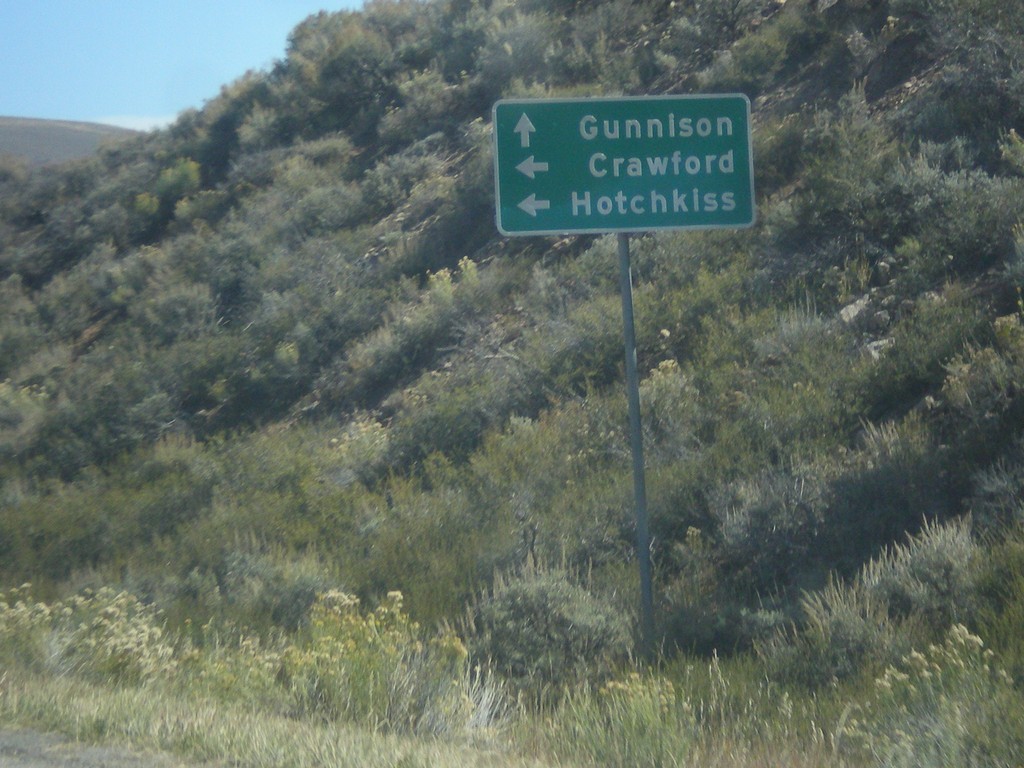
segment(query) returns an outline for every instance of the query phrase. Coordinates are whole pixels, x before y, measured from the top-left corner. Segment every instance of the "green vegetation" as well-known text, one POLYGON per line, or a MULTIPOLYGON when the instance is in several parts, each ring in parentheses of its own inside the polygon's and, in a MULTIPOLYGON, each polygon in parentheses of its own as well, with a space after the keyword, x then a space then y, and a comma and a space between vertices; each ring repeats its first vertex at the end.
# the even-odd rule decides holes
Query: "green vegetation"
POLYGON ((1017 765, 1024 755, 1024 415, 1019 383, 1024 377, 1024 5, 993 0, 802 3, 635 0, 374 0, 359 13, 319 13, 294 29, 283 61, 240 79, 165 130, 133 138, 63 167, 0 164, 0 585, 0 719, 64 729, 84 739, 126 739, 198 758, 266 765, 358 765, 1017 765), (655 575, 658 658, 636 659, 636 582, 615 241, 609 237, 501 239, 494 230, 489 114, 495 98, 689 92, 742 89, 753 99, 758 225, 748 230, 635 237, 635 297, 655 575))

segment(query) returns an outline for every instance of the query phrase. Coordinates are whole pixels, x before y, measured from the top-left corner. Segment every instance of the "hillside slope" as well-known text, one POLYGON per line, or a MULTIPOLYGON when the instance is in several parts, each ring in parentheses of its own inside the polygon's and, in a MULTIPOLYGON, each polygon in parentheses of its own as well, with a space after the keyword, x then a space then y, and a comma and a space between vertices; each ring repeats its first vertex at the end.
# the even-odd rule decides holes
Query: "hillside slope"
MULTIPOLYGON (((622 621, 633 608, 632 521, 614 240, 598 237, 503 240, 494 230, 489 109, 498 97, 743 91, 754 103, 757 225, 748 231, 652 235, 634 240, 637 308, 661 645, 704 652, 757 648, 777 674, 818 684, 882 664, 958 621, 999 631, 1004 647, 1021 647, 1000 623, 1021 605, 1022 591, 994 589, 1020 520, 1024 458, 1018 379, 1024 371, 1022 189, 1024 166, 1021 15, 989 0, 682 3, 646 0, 492 2, 381 0, 361 12, 311 16, 292 33, 286 58, 269 72, 249 74, 164 131, 128 139, 73 167, 0 175, 0 481, 0 579, 56 592, 114 582, 163 607, 173 619, 225 617, 260 627, 302 627, 315 594, 338 584, 370 601, 399 588, 417 618, 453 620, 475 605, 476 653, 506 664, 510 675, 559 677, 565 669, 524 669, 498 629, 499 587, 541 570, 579 590, 535 595, 537 616, 558 600, 622 621)), ((613 631, 593 653, 619 659, 627 648, 613 631)))
POLYGON ((112 126, 80 122, 7 117, 0 117, 0 156, 7 155, 24 160, 34 166, 65 162, 94 154, 101 145, 131 136, 136 132, 112 126))

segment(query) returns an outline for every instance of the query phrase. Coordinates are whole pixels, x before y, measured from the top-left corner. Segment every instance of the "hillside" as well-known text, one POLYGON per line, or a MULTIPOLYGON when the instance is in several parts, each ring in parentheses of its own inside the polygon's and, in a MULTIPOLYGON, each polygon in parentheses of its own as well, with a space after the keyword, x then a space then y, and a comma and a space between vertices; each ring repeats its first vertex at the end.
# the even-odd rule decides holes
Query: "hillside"
POLYGON ((34 166, 59 163, 92 155, 105 143, 127 138, 136 132, 130 130, 92 123, 8 117, 0 117, 0 156, 6 155, 21 159, 34 166))
MULTIPOLYGON (((1024 89, 1024 6, 989 0, 737 0, 715 3, 656 0, 377 0, 358 13, 317 14, 292 31, 286 57, 267 72, 251 72, 163 131, 131 137, 70 166, 0 171, 0 584, 32 582, 37 600, 63 601, 87 588, 125 590, 141 602, 116 606, 144 624, 150 610, 198 651, 224 653, 219 639, 249 632, 276 653, 251 695, 275 712, 428 730, 426 714, 355 713, 320 682, 349 678, 317 663, 355 638, 380 651, 378 673, 417 626, 442 627, 433 656, 491 669, 514 700, 553 708, 566 690, 637 701, 691 684, 714 699, 720 658, 736 672, 721 723, 678 694, 678 720, 705 756, 740 742, 792 758, 792 744, 830 765, 853 712, 917 649, 974 677, 943 683, 984 703, 963 716, 958 697, 932 719, 969 722, 953 747, 1002 766, 1021 760, 1024 724, 996 728, 1000 711, 1020 711, 1024 601, 1024 421, 1018 383, 1024 374, 1024 89), (497 98, 740 92, 752 100, 757 221, 752 229, 652 234, 632 240, 660 671, 647 688, 617 682, 634 649, 637 593, 616 247, 611 236, 502 238, 494 228, 491 109, 497 98), (773 730, 783 689, 822 729, 773 730), (752 688, 766 731, 722 731, 752 688), (971 667, 976 639, 994 651, 1003 678, 971 667), (713 660, 707 681, 686 665, 713 660)), ((853 718, 876 751, 849 752, 855 765, 920 733, 912 691, 877 720, 853 718)), ((577 741, 547 722, 531 745, 548 754, 577 741)), ((631 759, 572 754, 566 760, 629 765, 631 759)))

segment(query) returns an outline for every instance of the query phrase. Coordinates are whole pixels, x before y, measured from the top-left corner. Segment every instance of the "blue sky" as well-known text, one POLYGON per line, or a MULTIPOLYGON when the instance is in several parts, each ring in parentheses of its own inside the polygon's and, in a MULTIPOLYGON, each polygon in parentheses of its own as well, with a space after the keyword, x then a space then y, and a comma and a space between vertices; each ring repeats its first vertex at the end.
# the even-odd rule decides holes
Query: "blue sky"
POLYGON ((171 122, 182 110, 199 107, 219 93, 220 88, 251 69, 266 70, 284 56, 289 32, 301 21, 319 10, 361 10, 364 0, 0 0, 0 116, 58 119, 107 123, 145 129, 171 122))

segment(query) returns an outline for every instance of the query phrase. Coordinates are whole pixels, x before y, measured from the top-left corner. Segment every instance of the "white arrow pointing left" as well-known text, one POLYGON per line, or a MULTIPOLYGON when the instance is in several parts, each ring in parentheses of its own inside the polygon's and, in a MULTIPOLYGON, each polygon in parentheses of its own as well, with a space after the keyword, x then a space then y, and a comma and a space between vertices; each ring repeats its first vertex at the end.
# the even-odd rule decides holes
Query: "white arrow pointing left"
POLYGON ((536 194, 532 194, 517 205, 518 207, 531 216, 536 218, 538 210, 545 210, 550 209, 550 201, 537 199, 536 194))
POLYGON ((531 179, 534 179, 537 172, 545 172, 549 170, 549 163, 536 161, 533 154, 516 166, 516 169, 531 179))

